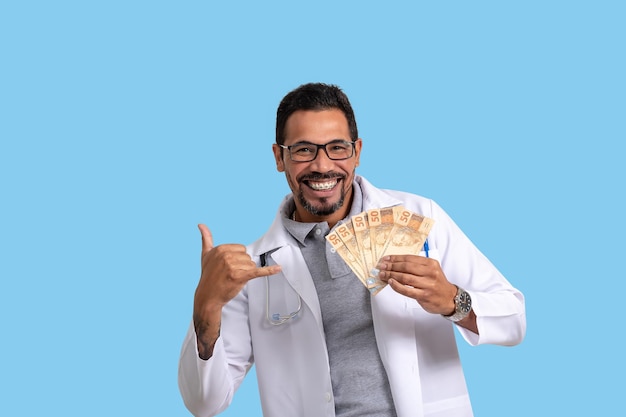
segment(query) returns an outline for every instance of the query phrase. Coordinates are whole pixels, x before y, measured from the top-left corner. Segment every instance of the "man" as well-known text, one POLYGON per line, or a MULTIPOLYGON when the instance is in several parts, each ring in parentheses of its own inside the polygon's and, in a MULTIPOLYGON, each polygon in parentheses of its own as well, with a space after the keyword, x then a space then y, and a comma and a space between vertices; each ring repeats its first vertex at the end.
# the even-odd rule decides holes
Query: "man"
POLYGON ((210 230, 204 225, 199 226, 202 238, 202 270, 194 301, 193 319, 182 349, 179 367, 179 385, 186 407, 196 416, 214 416, 226 408, 250 367, 255 363, 264 416, 288 417, 303 416, 413 416, 454 417, 473 416, 454 336, 454 326, 470 345, 486 344, 515 345, 522 341, 526 329, 524 298, 490 263, 434 201, 413 194, 377 188, 355 173, 362 148, 352 107, 339 87, 323 84, 305 84, 284 96, 277 111, 276 142, 272 147, 278 172, 284 172, 292 193, 284 199, 268 232, 252 245, 214 245, 210 230), (400 205, 435 221, 428 237, 429 250, 416 255, 394 255, 383 258, 377 266, 379 278, 389 285, 373 296, 324 238, 336 226, 362 211, 400 205))

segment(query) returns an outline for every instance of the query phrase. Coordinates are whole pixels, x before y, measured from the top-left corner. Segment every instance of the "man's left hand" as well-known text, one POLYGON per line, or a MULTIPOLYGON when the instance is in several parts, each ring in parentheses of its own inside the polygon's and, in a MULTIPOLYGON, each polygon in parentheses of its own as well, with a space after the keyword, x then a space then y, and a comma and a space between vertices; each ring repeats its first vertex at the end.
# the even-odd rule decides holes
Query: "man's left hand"
POLYGON ((448 281, 437 260, 415 255, 390 255, 384 257, 377 266, 380 271, 379 278, 387 283, 397 292, 414 299, 428 312, 433 314, 452 315, 455 309, 454 298, 457 292, 457 287, 448 281))

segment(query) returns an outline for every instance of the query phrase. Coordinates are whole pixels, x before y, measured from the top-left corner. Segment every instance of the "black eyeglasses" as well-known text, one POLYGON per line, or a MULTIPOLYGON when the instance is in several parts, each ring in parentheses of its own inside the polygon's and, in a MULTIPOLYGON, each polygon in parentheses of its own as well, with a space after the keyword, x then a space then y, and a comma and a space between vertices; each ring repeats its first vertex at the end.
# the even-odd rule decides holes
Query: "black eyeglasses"
POLYGON ((279 145, 282 149, 287 149, 291 160, 295 162, 310 162, 316 159, 319 149, 324 149, 324 150, 330 160, 344 160, 353 156, 354 152, 354 141, 334 140, 325 144, 315 144, 307 142, 300 142, 289 146, 279 145))

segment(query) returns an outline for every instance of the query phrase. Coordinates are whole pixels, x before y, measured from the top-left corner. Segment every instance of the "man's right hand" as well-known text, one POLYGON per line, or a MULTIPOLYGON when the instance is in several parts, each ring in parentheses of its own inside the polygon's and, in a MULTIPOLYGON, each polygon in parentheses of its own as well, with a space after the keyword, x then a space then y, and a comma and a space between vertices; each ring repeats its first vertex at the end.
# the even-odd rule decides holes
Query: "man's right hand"
POLYGON ((277 265, 258 267, 247 253, 244 245, 236 244, 225 244, 214 247, 212 235, 206 224, 198 225, 202 238, 201 267, 201 277, 195 293, 193 318, 198 344, 199 356, 203 359, 209 359, 212 355, 214 345, 220 333, 221 310, 224 305, 238 294, 246 283, 251 279, 259 277, 272 275, 280 272, 281 268, 277 265))

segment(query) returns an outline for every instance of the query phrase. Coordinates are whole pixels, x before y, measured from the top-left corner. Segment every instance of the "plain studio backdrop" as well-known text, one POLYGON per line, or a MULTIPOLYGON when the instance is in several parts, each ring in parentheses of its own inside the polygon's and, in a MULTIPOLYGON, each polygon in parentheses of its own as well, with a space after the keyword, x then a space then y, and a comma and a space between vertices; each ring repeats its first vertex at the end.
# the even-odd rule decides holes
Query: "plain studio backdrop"
MULTIPOLYGON (((200 235, 195 225, 203 221, 212 229, 216 243, 252 243, 268 228, 283 196, 289 192, 283 174, 276 173, 272 155, 276 107, 284 94, 303 83, 315 81, 339 84, 352 100, 363 141, 362 161, 358 171, 380 187, 410 191, 435 199, 516 287, 527 295, 527 340, 513 348, 459 345, 476 416, 485 417, 544 415, 614 415, 621 405, 624 358, 620 335, 624 314, 624 164, 621 144, 626 140, 625 9, 623 1, 496 1, 287 2, 43 1, 1 2, 0 15, 0 416, 188 416, 177 389, 177 365, 181 344, 190 321, 193 295, 199 276, 200 235)), ((224 416, 262 416, 253 369, 224 416)))

